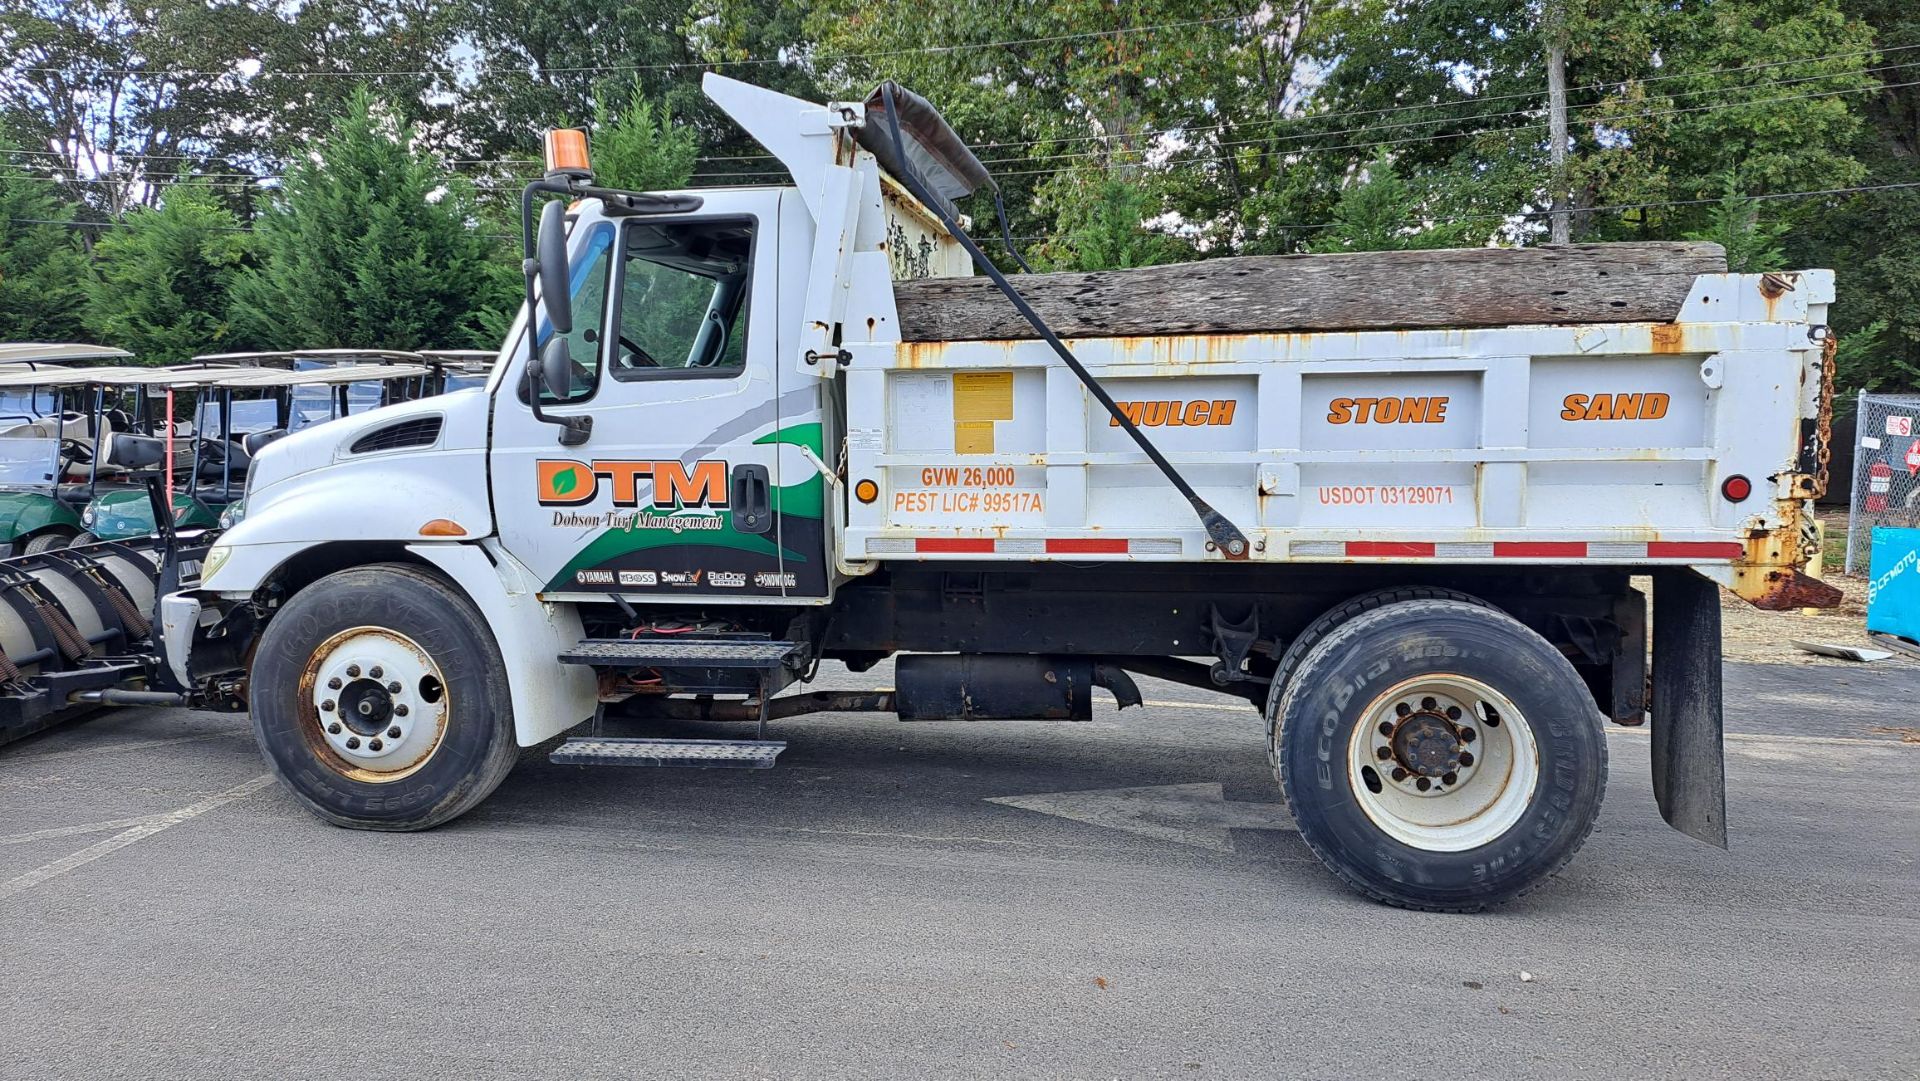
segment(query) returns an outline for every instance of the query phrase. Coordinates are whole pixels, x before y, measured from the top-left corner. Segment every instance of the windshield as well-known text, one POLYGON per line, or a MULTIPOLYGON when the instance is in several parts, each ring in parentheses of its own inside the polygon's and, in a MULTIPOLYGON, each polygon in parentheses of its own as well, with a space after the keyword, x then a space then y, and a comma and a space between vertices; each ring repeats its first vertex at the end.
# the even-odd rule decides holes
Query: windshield
POLYGON ((53 486, 57 471, 57 458, 60 443, 58 439, 33 437, 0 437, 0 488, 47 488, 53 486))
POLYGON ((25 390, 11 390, 0 393, 0 420, 32 420, 51 415, 55 409, 53 392, 45 387, 25 390))
MULTIPOLYGON (((235 399, 231 404, 231 435, 270 430, 278 427, 278 404, 271 398, 235 399)), ((220 426, 220 401, 208 398, 199 404, 196 420, 196 431, 203 434, 217 434, 220 426)))

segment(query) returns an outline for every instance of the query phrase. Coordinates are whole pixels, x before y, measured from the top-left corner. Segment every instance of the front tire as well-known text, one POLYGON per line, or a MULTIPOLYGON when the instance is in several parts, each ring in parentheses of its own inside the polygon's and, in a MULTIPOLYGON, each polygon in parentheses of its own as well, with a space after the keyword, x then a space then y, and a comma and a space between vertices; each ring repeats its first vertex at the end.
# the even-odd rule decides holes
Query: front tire
POLYGON ((320 817, 338 826, 402 831, 432 828, 467 812, 496 788, 518 759, 506 672, 497 646, 479 612, 463 594, 435 574, 404 564, 381 564, 334 573, 296 594, 269 623, 260 641, 250 676, 251 720, 264 759, 294 796, 320 817))
POLYGON ((50 551, 64 549, 74 541, 74 534, 58 528, 45 530, 26 539, 21 548, 21 555, 35 555, 50 551))
POLYGON ((1506 903, 1538 886, 1570 860, 1594 827, 1604 790, 1607 751, 1597 709, 1578 673, 1550 643, 1506 614, 1455 599, 1395 602, 1345 621, 1307 653, 1277 707, 1279 777, 1303 840, 1335 875, 1367 897, 1406 908, 1466 912, 1506 903))

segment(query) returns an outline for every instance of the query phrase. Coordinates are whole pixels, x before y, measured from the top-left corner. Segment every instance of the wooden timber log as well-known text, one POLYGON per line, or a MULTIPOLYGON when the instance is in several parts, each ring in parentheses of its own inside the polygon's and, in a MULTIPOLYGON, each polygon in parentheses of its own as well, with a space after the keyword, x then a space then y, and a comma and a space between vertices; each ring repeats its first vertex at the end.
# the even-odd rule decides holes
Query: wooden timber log
MULTIPOLYGON (((1724 250, 1712 243, 1616 243, 1506 249, 1465 249, 1339 254, 1236 257, 1117 271, 1015 275, 1010 280, 1062 338, 1459 327, 1610 322, 1669 322, 1674 320, 1697 275, 1727 271, 1724 250)), ((894 284, 902 334, 906 341, 1006 340, 1038 337, 1003 294, 985 277, 921 279, 894 284)))

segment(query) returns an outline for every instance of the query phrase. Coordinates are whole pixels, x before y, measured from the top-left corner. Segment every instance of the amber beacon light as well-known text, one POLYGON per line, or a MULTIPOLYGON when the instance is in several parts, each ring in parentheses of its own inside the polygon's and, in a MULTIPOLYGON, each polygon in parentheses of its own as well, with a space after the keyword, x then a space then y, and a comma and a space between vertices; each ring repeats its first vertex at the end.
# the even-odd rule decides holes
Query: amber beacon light
POLYGON ((545 133, 544 142, 545 167, 548 174, 559 173, 583 177, 591 175, 586 134, 582 129, 550 129, 545 133))
POLYGON ((875 501, 879 494, 877 484, 870 479, 862 479, 855 484, 854 491, 855 496, 860 502, 869 504, 875 501))

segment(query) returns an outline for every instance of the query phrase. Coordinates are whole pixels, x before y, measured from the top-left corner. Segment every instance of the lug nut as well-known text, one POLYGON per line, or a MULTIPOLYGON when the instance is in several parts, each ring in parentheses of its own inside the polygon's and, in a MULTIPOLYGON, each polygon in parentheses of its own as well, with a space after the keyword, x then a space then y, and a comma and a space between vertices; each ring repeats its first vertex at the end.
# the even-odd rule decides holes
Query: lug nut
POLYGON ((334 700, 328 699, 321 703, 321 710, 327 712, 331 712, 335 710, 336 704, 334 700))
POLYGON ((1476 737, 1476 733, 1471 729, 1460 729, 1458 736, 1461 743, 1472 743, 1476 737))
POLYGON ((1395 708, 1396 714, 1403 717, 1409 715, 1412 711, 1410 706, 1403 702, 1395 704, 1395 708))
POLYGON ((399 738, 402 734, 402 729, 397 725, 389 728, 386 733, 387 737, 395 739, 399 738))
POLYGON ((368 673, 369 677, 377 680, 383 677, 383 669, 376 665, 371 668, 368 673))
POLYGON ((389 692, 396 695, 402 691, 402 684, 398 681, 391 681, 386 685, 389 692))
POLYGON ((338 690, 343 686, 342 679, 335 677, 328 681, 327 685, 328 689, 338 690))
POLYGON ((1401 767, 1396 766, 1391 773, 1392 779, 1397 782, 1404 781, 1408 775, 1408 771, 1401 767))
POLYGON ((356 678, 360 676, 361 670, 357 664, 352 664, 347 667, 346 672, 347 676, 356 678))
POLYGON ((1451 720, 1458 720, 1462 715, 1462 711, 1456 706, 1448 706, 1445 711, 1445 715, 1451 720))
POLYGON ((1390 737, 1394 730, 1394 725, 1390 722, 1382 721, 1379 726, 1379 730, 1381 735, 1390 737))
POLYGON ((350 749, 358 749, 360 745, 360 740, 356 737, 349 737, 345 742, 346 747, 350 749))
POLYGON ((1475 760, 1473 755, 1469 752, 1463 751, 1458 755, 1458 760, 1461 767, 1473 766, 1475 760))
POLYGON ((409 707, 404 704, 399 704, 394 707, 395 715, 405 717, 409 712, 409 707))
POLYGON ((1425 792, 1431 789, 1432 783, 1428 778, 1423 776, 1416 781, 1416 787, 1420 792, 1425 792))
POLYGON ((1457 781, 1457 774, 1450 771, 1443 775, 1440 780, 1443 785, 1454 785, 1457 781))
POLYGON ((376 738, 371 740, 368 745, 369 749, 376 752, 383 749, 383 744, 380 739, 376 738))
POLYGON ((1427 696, 1422 698, 1421 705, 1421 709, 1429 711, 1434 710, 1437 706, 1437 700, 1431 696, 1427 696))
POLYGON ((339 734, 342 730, 342 725, 337 722, 327 725, 327 730, 329 734, 339 734))
POLYGON ((1384 746, 1377 748, 1376 754, 1377 758, 1384 760, 1388 759, 1392 756, 1392 752, 1389 747, 1384 746))

